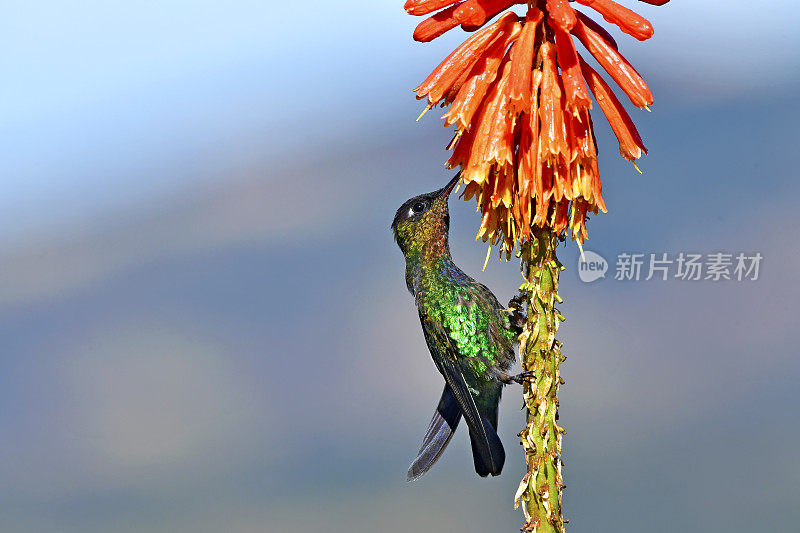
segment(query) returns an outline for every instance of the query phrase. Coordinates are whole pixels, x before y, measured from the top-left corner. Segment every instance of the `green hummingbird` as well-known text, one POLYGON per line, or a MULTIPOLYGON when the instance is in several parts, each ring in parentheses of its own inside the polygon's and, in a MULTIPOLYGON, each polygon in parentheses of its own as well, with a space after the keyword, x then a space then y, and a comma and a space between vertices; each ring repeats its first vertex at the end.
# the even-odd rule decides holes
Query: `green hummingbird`
POLYGON ((416 458, 408 470, 408 481, 417 479, 430 469, 446 447, 463 415, 469 429, 475 470, 482 477, 500 475, 505 459, 505 452, 497 433, 498 408, 503 385, 530 379, 529 372, 513 376, 508 373, 514 359, 514 346, 524 320, 520 307, 522 302, 515 299, 505 309, 488 288, 470 277, 453 263, 448 243, 449 221, 448 197, 460 178, 459 173, 443 189, 411 198, 399 208, 391 225, 395 239, 406 259, 406 286, 414 297, 426 342, 434 362, 445 381, 444 390, 416 458))

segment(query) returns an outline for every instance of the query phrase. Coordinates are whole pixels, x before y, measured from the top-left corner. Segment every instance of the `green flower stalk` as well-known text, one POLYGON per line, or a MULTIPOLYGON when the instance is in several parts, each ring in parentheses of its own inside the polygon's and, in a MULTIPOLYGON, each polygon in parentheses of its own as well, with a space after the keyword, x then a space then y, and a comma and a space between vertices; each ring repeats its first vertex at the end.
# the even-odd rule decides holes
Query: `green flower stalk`
POLYGON ((523 396, 527 414, 526 426, 519 435, 524 452, 527 469, 515 496, 515 508, 521 506, 526 519, 522 532, 559 533, 564 531, 564 520, 562 514, 562 497, 564 485, 562 474, 562 435, 566 432, 558 424, 559 388, 563 381, 560 375, 560 364, 566 359, 561 353, 561 343, 555 338, 559 323, 564 320, 554 305, 562 301, 558 294, 559 273, 564 268, 556 257, 557 236, 551 231, 536 228, 531 240, 523 245, 520 252, 522 273, 526 280, 519 289, 527 304, 527 320, 520 338, 520 357, 524 370, 534 374, 534 380, 523 384, 523 396))

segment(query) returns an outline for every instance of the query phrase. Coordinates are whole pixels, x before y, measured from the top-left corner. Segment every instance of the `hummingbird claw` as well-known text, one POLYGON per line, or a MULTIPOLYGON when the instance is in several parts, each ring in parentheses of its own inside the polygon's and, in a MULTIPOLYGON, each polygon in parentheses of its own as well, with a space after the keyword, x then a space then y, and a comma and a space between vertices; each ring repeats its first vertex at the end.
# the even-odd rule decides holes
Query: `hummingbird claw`
POLYGON ((526 371, 512 377, 512 380, 517 383, 522 384, 526 382, 530 383, 535 380, 535 373, 532 371, 526 371))
POLYGON ((524 305, 524 299, 522 295, 518 294, 516 295, 510 299, 509 303, 509 307, 515 309, 520 309, 525 306, 524 305))
POLYGON ((500 379, 503 383, 508 384, 515 382, 519 384, 529 383, 535 381, 535 373, 532 371, 526 371, 516 375, 503 374, 500 379))
POLYGON ((511 323, 514 328, 521 332, 523 329, 527 320, 527 316, 525 312, 525 304, 522 295, 517 295, 509 301, 508 311, 511 315, 511 323))

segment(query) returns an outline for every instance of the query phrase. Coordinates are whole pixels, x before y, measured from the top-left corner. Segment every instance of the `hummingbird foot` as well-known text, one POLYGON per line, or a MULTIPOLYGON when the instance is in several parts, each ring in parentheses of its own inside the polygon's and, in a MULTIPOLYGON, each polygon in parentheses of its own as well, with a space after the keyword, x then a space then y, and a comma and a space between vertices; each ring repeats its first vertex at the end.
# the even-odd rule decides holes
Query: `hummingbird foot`
POLYGON ((514 328, 521 333, 527 320, 527 318, 525 311, 525 303, 521 294, 510 299, 507 310, 511 315, 510 321, 513 328, 514 328))
POLYGON ((530 383, 535 380, 535 373, 532 371, 526 371, 519 374, 513 375, 508 374, 504 373, 500 376, 500 380, 505 384, 517 383, 519 384, 530 383))

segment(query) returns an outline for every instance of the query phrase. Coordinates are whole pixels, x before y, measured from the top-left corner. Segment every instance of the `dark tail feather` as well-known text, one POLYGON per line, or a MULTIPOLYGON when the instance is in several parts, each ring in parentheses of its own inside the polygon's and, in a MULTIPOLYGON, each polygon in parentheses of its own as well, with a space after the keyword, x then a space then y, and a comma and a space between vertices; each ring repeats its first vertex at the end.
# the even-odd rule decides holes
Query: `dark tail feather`
POLYGON ((497 419, 497 412, 495 407, 494 413, 490 413, 491 421, 485 417, 481 417, 483 422, 490 452, 490 457, 486 457, 480 452, 480 448, 472 431, 470 434, 475 470, 481 477, 485 477, 489 475, 496 476, 500 475, 505 461, 505 454, 503 446, 496 431, 497 419))
POLYGON ((430 423, 417 456, 408 471, 407 477, 408 481, 416 480, 428 471, 438 459, 448 444, 461 418, 461 411, 456 399, 449 386, 445 385, 440 401, 430 423))

